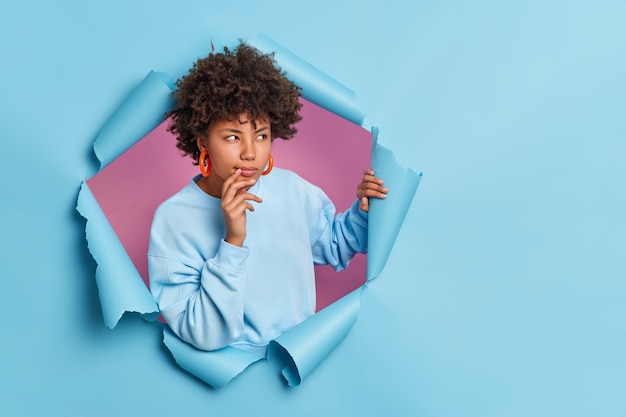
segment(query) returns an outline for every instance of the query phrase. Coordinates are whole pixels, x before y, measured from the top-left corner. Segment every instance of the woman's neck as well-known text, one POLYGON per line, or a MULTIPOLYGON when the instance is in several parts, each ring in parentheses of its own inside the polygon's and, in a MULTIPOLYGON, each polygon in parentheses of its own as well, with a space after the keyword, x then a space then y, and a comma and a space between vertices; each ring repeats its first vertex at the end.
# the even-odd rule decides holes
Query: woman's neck
POLYGON ((221 198, 221 192, 223 181, 220 182, 216 176, 209 175, 208 177, 203 177, 197 181, 197 184, 200 188, 202 190, 209 195, 216 198, 221 198))

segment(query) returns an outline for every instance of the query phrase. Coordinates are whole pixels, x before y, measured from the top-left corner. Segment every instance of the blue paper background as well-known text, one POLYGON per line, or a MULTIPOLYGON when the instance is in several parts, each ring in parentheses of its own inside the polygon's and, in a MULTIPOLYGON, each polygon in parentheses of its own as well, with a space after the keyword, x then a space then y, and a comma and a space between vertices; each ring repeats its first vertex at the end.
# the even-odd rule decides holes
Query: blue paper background
POLYGON ((0 416, 54 415, 300 415, 553 416, 624 415, 626 411, 626 260, 626 79, 626 4, 621 1, 572 1, 340 2, 323 0, 299 4, 284 1, 252 2, 165 1, 88 3, 71 0, 5 1, 0 6, 0 103, 1 267, 0 316, 3 320, 0 350, 0 416), (91 145, 99 129, 132 88, 153 68, 179 77, 196 57, 207 54, 211 38, 218 46, 255 36, 260 31, 358 93, 357 101, 381 131, 381 142, 395 152, 400 163, 425 174, 385 270, 362 295, 359 320, 345 342, 299 388, 287 389, 278 379, 278 371, 261 362, 217 392, 177 368, 161 345, 160 328, 133 316, 124 318, 113 332, 103 326, 94 278, 95 266, 84 241, 84 221, 74 210, 80 182, 98 171, 91 145))

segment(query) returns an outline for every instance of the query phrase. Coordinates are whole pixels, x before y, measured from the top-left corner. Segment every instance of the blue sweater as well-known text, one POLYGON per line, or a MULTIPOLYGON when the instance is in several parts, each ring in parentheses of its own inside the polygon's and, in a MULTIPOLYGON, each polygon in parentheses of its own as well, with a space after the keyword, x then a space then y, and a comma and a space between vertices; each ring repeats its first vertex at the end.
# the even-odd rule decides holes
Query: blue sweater
POLYGON ((289 171, 276 168, 269 175, 261 177, 250 191, 263 199, 262 204, 253 203, 256 211, 247 213, 247 236, 242 248, 224 242, 225 228, 219 199, 209 196, 196 185, 199 176, 159 206, 153 219, 148 256, 151 291, 166 322, 181 339, 203 350, 216 350, 229 345, 263 355, 269 341, 313 315, 316 300, 313 264, 329 264, 338 270, 344 269, 356 252, 367 252, 367 214, 359 209, 357 200, 345 213, 335 215, 335 207, 322 190, 289 171))

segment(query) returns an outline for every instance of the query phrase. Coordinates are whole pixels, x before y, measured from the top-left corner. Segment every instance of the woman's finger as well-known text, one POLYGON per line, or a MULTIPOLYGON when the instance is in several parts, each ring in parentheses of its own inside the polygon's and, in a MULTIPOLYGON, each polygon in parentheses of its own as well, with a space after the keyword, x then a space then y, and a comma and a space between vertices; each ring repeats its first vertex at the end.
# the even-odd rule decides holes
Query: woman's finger
POLYGON ((250 207, 252 207, 252 211, 254 211, 252 204, 248 201, 253 201, 261 204, 263 200, 259 197, 253 194, 246 192, 235 195, 232 199, 228 200, 222 199, 222 210, 229 212, 235 209, 242 204, 246 204, 250 207))
POLYGON ((222 200, 232 200, 236 195, 241 193, 242 191, 247 192, 247 189, 251 187, 257 181, 253 179, 238 179, 241 171, 238 169, 237 171, 226 179, 222 187, 222 200))
POLYGON ((362 211, 367 212, 368 212, 369 206, 369 201, 367 197, 361 197, 360 200, 360 204, 359 206, 362 211))

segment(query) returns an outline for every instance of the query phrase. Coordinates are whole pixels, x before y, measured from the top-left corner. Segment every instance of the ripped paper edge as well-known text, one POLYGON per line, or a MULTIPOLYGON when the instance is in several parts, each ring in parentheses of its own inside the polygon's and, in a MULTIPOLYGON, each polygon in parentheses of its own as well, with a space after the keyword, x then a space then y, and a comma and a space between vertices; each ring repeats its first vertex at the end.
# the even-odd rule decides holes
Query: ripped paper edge
MULTIPOLYGON (((86 233, 89 249, 97 263, 96 276, 105 324, 113 329, 125 312, 137 312, 152 320, 158 317, 158 308, 149 292, 87 185, 84 181, 78 197, 77 211, 87 219, 86 233)), ((362 287, 345 296, 271 342, 269 348, 269 358, 284 361, 283 375, 290 386, 299 385, 345 338, 358 318, 362 287), (279 355, 280 348, 289 355, 279 355), (317 346, 314 353, 310 346, 317 346)), ((101 163, 101 169, 129 148, 162 121, 162 117, 173 105, 171 94, 173 84, 166 74, 150 72, 107 122, 94 142, 94 151, 101 163)), ((384 177, 387 170, 400 175, 402 185, 409 184, 408 188, 400 192, 400 186, 386 180, 391 189, 397 186, 395 195, 404 197, 391 215, 381 201, 372 201, 370 213, 369 248, 367 281, 377 277, 383 269, 417 188, 421 175, 398 167, 391 151, 377 144, 378 129, 373 128, 372 164, 378 176, 384 177), (395 219, 393 228, 386 225, 383 232, 371 229, 372 224, 382 224, 390 218, 395 219), (379 238, 380 233, 385 235, 384 239, 379 238)), ((276 60, 281 68, 288 69, 287 77, 303 87, 303 97, 361 126, 365 115, 356 107, 353 92, 267 38, 260 37, 248 43, 265 52, 276 52, 276 60)), ((164 342, 180 366, 214 387, 223 386, 260 358, 240 354, 235 348, 211 352, 199 351, 189 345, 192 350, 185 354, 185 349, 179 349, 164 328, 164 342), (232 369, 213 373, 210 363, 233 363, 232 369), (194 360, 198 352, 203 359, 194 360)))

